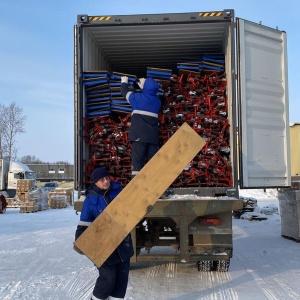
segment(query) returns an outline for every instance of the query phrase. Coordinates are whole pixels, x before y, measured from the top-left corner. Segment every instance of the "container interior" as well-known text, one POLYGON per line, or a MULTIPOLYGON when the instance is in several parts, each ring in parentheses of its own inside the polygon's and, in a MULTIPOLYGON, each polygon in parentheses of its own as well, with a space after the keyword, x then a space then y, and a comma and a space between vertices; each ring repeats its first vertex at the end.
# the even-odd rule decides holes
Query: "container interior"
MULTIPOLYGON (((114 24, 102 22, 87 24, 81 24, 77 40, 76 55, 78 69, 74 71, 78 81, 83 72, 101 70, 106 70, 110 72, 117 72, 136 75, 138 77, 145 77, 147 67, 166 69, 171 69, 174 74, 178 74, 177 63, 184 59, 197 59, 204 54, 223 54, 225 58, 225 70, 227 82, 228 116, 230 127, 230 137, 231 153, 236 153, 236 134, 232 134, 235 127, 235 89, 233 81, 234 51, 233 25, 230 19, 215 20, 209 19, 193 20, 193 14, 186 15, 183 20, 179 20, 183 16, 174 14, 174 20, 170 17, 168 22, 161 22, 156 20, 152 22, 134 22, 134 17, 131 16, 130 23, 123 15, 124 23, 114 24)), ((77 135, 75 146, 75 159, 77 166, 76 174, 78 185, 84 189, 84 183, 80 181, 85 170, 83 164, 89 160, 89 149, 83 138, 84 131, 80 130, 84 127, 83 121, 85 108, 85 96, 84 89, 79 86, 75 116, 77 135)), ((233 186, 236 186, 236 162, 232 160, 235 155, 230 154, 233 176, 233 186)))

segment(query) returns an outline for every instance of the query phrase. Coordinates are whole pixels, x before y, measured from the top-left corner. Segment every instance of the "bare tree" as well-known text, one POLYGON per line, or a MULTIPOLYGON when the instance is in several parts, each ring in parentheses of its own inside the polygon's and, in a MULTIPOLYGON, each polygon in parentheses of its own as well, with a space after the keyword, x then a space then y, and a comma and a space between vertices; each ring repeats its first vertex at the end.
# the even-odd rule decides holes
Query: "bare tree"
POLYGON ((2 141, 3 131, 4 125, 4 121, 2 115, 3 117, 4 105, 2 104, 0 104, 0 159, 4 158, 3 157, 3 145, 2 141))
POLYGON ((56 161, 58 162, 54 162, 54 164, 62 164, 69 165, 69 162, 67 161, 56 161))
POLYGON ((21 162, 25 164, 42 164, 43 162, 38 158, 34 156, 28 155, 24 156, 20 159, 20 163, 21 162))
POLYGON ((24 127, 25 123, 26 117, 23 113, 23 109, 14 102, 7 106, 1 104, 0 111, 0 120, 1 118, 0 127, 0 152, 1 158, 5 158, 8 160, 14 160, 17 156, 17 152, 16 141, 15 139, 17 134, 24 133, 25 131, 24 127))

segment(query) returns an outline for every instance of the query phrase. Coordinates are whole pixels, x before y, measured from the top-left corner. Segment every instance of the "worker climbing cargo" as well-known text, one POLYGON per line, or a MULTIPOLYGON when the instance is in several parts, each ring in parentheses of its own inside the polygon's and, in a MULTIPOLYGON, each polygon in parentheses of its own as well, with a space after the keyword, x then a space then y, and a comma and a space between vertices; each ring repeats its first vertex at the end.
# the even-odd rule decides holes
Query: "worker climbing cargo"
POLYGON ((161 101, 157 95, 159 88, 159 83, 150 77, 140 79, 138 84, 142 91, 141 93, 128 91, 128 76, 121 76, 121 94, 131 105, 133 109, 132 113, 131 124, 129 131, 129 137, 132 147, 131 155, 132 171, 132 178, 143 168, 145 161, 149 161, 154 156, 158 150, 158 115, 161 105, 161 101))

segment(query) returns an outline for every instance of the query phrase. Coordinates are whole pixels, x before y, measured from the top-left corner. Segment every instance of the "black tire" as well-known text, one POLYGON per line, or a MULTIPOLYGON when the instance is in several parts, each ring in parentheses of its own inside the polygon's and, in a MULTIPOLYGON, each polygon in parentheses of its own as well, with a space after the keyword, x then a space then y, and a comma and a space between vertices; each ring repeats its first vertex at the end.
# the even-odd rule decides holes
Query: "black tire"
POLYGON ((213 262, 211 261, 198 261, 197 263, 198 271, 202 271, 207 272, 211 271, 213 268, 213 262))
POLYGON ((214 270, 218 272, 228 272, 230 264, 230 259, 226 260, 224 260, 214 261, 214 270))
POLYGON ((233 211, 233 213, 232 214, 235 219, 240 219, 240 218, 243 213, 244 212, 238 211, 233 211))

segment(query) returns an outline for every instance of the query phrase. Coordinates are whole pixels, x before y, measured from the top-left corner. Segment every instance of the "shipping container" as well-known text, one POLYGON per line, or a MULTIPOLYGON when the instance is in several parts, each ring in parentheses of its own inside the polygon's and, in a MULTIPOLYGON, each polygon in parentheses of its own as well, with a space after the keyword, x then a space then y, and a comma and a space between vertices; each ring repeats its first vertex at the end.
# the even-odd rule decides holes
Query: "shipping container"
MULTIPOLYGON (((185 169, 171 188, 173 193, 183 195, 193 194, 203 199, 186 198, 182 201, 167 200, 172 209, 166 213, 164 200, 159 200, 145 218, 148 222, 147 231, 140 223, 133 233, 136 249, 135 260, 193 260, 198 262, 199 269, 228 269, 228 263, 232 253, 232 230, 231 211, 240 205, 238 193, 239 188, 273 188, 290 186, 290 162, 288 105, 287 50, 286 32, 234 17, 234 10, 227 9, 223 11, 159 14, 97 16, 78 15, 74 33, 75 149, 75 188, 81 194, 91 183, 89 176, 93 167, 102 164, 114 166, 113 177, 122 181, 124 176, 119 175, 118 163, 111 165, 117 155, 99 137, 107 127, 108 117, 91 117, 89 113, 86 74, 106 72, 110 75, 115 73, 132 74, 138 78, 147 76, 147 70, 170 70, 172 79, 166 78, 167 84, 162 79, 162 99, 168 98, 168 87, 173 94, 174 103, 168 102, 168 108, 173 109, 181 98, 182 111, 176 114, 196 130, 208 142, 197 158, 185 169), (172 256, 146 254, 154 246, 171 245, 178 251, 172 256), (192 93, 187 96, 173 93, 179 86, 204 97, 204 103, 195 104, 192 93), (190 101, 196 108, 196 117, 200 118, 201 126, 188 116, 190 111, 182 103, 190 101), (216 108, 209 119, 206 114, 211 111, 212 102, 226 106, 223 110, 216 108), (196 82, 209 82, 207 87, 196 90, 190 87, 196 82), (218 94, 220 84, 223 90, 218 94), (186 85, 182 86, 182 80, 186 81, 186 85), (217 133, 227 133, 220 137, 217 133), (226 101, 217 103, 220 98, 226 101), (93 146, 95 139, 98 147, 93 146)), ((130 117, 111 112, 111 117, 115 126, 121 128, 125 136, 130 124, 130 117)), ((164 110, 161 114, 161 136, 165 135, 162 119, 166 117, 173 128, 166 126, 167 134, 172 135, 180 123, 177 119, 172 123, 164 110)), ((130 155, 130 151, 123 151, 121 158, 130 155)), ((130 179, 126 172, 124 184, 130 179)))

